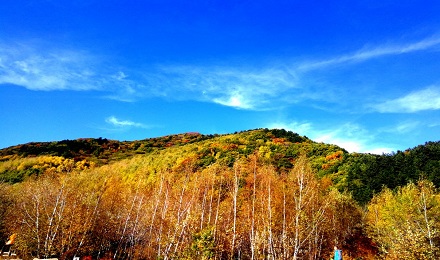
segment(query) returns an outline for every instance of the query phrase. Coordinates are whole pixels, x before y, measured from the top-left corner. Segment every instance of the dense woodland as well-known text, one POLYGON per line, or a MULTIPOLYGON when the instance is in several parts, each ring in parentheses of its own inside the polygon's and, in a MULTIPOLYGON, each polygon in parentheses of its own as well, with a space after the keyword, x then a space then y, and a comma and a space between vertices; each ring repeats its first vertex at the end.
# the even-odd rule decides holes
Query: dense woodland
POLYGON ((405 151, 381 155, 350 153, 335 145, 318 143, 292 132, 276 129, 258 129, 225 135, 205 135, 190 133, 126 142, 103 139, 83 139, 44 143, 30 143, 0 150, 0 236, 3 244, 11 234, 17 234, 14 245, 17 254, 24 259, 55 257, 62 259, 91 256, 95 259, 330 259, 334 246, 341 248, 346 259, 440 259, 440 194, 437 189, 440 183, 440 142, 430 142, 405 151))

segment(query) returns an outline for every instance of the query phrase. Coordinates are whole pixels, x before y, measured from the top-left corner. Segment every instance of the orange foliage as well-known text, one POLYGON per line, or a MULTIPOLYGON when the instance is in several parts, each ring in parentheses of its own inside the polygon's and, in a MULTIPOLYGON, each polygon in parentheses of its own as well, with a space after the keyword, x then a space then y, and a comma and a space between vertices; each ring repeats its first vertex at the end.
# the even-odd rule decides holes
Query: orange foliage
POLYGON ((278 144, 283 144, 287 142, 288 141, 284 138, 273 138, 272 141, 273 143, 278 144))
POLYGON ((330 160, 339 160, 339 161, 343 159, 343 151, 337 151, 329 155, 327 155, 325 159, 329 161, 330 160))
POLYGON ((238 148, 238 145, 236 144, 228 144, 222 147, 224 148, 222 149, 227 150, 234 150, 238 148))
POLYGON ((320 167, 324 170, 328 169, 333 165, 329 164, 324 164, 320 167))

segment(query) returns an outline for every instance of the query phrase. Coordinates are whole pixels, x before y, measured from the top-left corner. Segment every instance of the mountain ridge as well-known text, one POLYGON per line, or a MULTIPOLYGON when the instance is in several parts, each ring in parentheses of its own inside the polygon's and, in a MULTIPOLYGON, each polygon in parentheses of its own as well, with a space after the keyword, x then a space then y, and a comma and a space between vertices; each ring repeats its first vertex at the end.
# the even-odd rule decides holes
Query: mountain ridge
POLYGON ((119 141, 102 138, 84 138, 51 142, 34 142, 13 146, 0 150, 0 181, 13 183, 22 181, 29 176, 43 174, 51 164, 55 169, 59 167, 79 170, 94 167, 98 167, 137 156, 165 156, 179 158, 168 164, 177 164, 183 161, 190 161, 199 169, 205 168, 214 163, 219 163, 230 166, 240 157, 246 157, 252 154, 257 153, 273 165, 279 173, 290 171, 294 165, 296 159, 302 154, 306 155, 317 175, 321 178, 325 177, 330 179, 335 187, 342 191, 349 191, 359 203, 364 204, 385 186, 391 188, 405 185, 409 182, 415 182, 422 178, 426 178, 432 181, 436 186, 440 186, 440 142, 429 142, 403 151, 398 151, 390 154, 350 153, 335 144, 319 143, 293 132, 282 129, 273 129, 261 128, 226 134, 205 135, 195 132, 169 135, 132 141, 119 141), (39 161, 30 158, 47 156, 39 161), (55 160, 48 157, 60 157, 55 160), (161 151, 170 150, 166 153, 161 151))

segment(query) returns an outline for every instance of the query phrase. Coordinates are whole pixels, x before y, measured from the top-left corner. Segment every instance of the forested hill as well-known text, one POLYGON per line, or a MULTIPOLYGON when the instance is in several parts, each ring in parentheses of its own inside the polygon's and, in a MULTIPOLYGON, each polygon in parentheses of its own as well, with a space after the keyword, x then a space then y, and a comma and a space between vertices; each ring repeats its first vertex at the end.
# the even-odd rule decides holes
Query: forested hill
POLYGON ((30 176, 42 174, 49 169, 53 171, 60 171, 81 170, 92 167, 96 167, 120 160, 142 155, 149 155, 160 156, 166 153, 160 151, 167 150, 166 154, 173 153, 179 160, 191 160, 199 169, 217 162, 230 166, 240 157, 245 157, 251 154, 258 153, 274 166, 278 172, 286 172, 292 168, 296 159, 301 154, 305 154, 318 176, 330 178, 335 186, 342 191, 349 191, 357 201, 363 204, 369 201, 374 193, 378 192, 385 186, 392 189, 423 178, 430 180, 438 187, 440 186, 440 142, 429 142, 411 149, 390 154, 377 155, 373 154, 351 153, 335 145, 314 142, 306 137, 301 136, 293 132, 280 129, 257 129, 230 134, 217 135, 204 135, 196 132, 179 134, 134 141, 119 141, 102 138, 87 138, 49 142, 36 142, 14 146, 0 150, 0 181, 13 183, 22 181, 30 176))
POLYGON ((330 259, 335 245, 343 249, 344 259, 372 259, 376 256, 386 259, 440 259, 440 194, 435 187, 440 185, 440 142, 429 142, 406 151, 383 155, 351 153, 335 145, 315 142, 293 132, 276 129, 257 129, 232 134, 214 135, 188 133, 128 142, 101 139, 83 139, 19 145, 0 150, 0 248, 11 234, 16 234, 14 249, 22 259, 45 258, 71 259, 75 257, 103 259, 330 259))
POLYGON ((199 133, 186 133, 135 141, 121 141, 111 140, 104 138, 84 138, 73 140, 66 140, 50 142, 33 142, 10 147, 0 150, 0 155, 3 160, 13 157, 31 157, 43 155, 60 156, 77 161, 86 160, 92 161, 101 165, 112 161, 130 157, 136 154, 143 154, 148 153, 156 149, 161 149, 173 146, 187 144, 209 139, 214 137, 214 135, 203 135, 199 133))

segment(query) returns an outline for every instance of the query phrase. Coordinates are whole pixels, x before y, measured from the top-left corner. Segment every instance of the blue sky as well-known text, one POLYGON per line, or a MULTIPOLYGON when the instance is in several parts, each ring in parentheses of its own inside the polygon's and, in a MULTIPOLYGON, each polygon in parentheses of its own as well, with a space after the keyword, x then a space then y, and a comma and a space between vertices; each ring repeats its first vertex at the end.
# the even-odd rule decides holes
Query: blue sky
POLYGON ((440 1, 386 1, 260 1, 217 0, 201 1, 142 0, 137 1, 95 0, 1 0, 0 10, 0 148, 33 141, 51 141, 89 137, 102 137, 119 140, 134 140, 193 131, 205 134, 225 133, 258 128, 285 128, 320 142, 337 144, 352 152, 381 153, 407 149, 429 141, 439 141, 440 127, 440 1))

